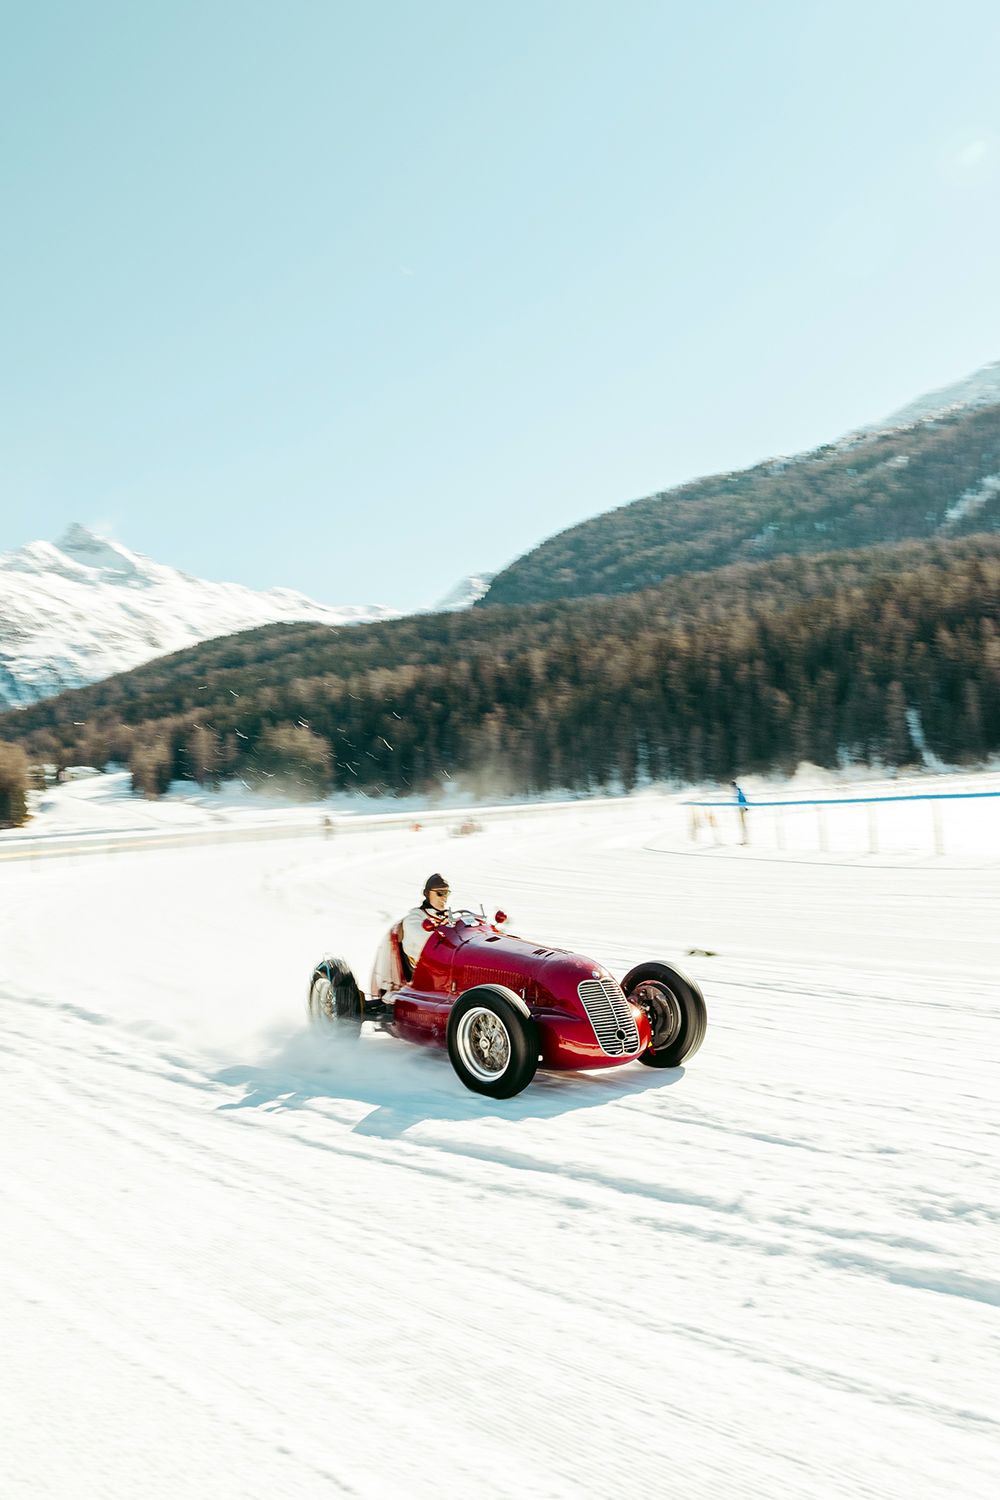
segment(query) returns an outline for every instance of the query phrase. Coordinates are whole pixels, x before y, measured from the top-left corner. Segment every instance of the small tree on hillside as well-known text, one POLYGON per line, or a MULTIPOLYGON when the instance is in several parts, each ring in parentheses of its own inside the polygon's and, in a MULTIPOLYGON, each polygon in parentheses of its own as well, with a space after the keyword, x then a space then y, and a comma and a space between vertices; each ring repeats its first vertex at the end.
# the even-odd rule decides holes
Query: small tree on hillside
POLYGON ((265 728, 256 749, 255 768, 262 776, 280 778, 284 781, 299 784, 312 791, 323 792, 329 788, 332 778, 332 759, 329 745, 326 740, 304 726, 283 723, 265 728))
POLYGON ((30 784, 30 772, 27 757, 21 747, 0 741, 0 826, 19 826, 27 820, 27 805, 26 794, 30 784))
POLYGON ((168 788, 171 777, 172 757, 171 746, 167 740, 159 739, 150 743, 134 746, 129 761, 133 791, 151 799, 161 796, 168 788))
POLYGON ((190 773, 195 781, 204 786, 217 786, 219 779, 220 753, 220 743, 218 733, 200 724, 194 728, 187 742, 186 748, 190 773))

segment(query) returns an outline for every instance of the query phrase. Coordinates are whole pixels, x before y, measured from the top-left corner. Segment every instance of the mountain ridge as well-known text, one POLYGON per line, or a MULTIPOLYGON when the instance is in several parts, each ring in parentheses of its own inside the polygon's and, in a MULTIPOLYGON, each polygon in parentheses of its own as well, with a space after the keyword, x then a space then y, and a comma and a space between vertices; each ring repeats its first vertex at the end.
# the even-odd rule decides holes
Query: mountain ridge
POLYGON ((922 417, 909 425, 860 431, 800 455, 770 458, 750 468, 707 476, 619 505, 551 536, 499 572, 477 608, 639 591, 670 577, 783 555, 807 555, 832 550, 1000 529, 1000 400, 989 405, 993 367, 986 367, 986 375, 965 403, 922 417))
POLYGON ((0 555, 0 709, 22 706, 71 688, 82 686, 208 639, 268 623, 310 621, 336 626, 392 618, 401 612, 386 605, 324 605, 290 588, 255 590, 239 584, 204 580, 153 560, 74 521, 55 543, 40 540, 0 555))
POLYGON ((981 367, 967 376, 931 391, 914 399, 879 422, 867 424, 857 429, 848 437, 896 430, 974 407, 1000 404, 1000 359, 981 367))

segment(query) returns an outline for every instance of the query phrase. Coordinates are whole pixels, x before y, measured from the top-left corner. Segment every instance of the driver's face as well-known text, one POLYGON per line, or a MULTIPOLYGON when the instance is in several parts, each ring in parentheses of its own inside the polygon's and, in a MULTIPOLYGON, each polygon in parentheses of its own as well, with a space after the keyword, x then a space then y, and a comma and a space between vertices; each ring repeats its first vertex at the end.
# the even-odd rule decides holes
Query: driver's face
POLYGON ((428 899, 433 909, 440 912, 446 910, 450 891, 447 887, 438 887, 436 888, 431 888, 428 893, 428 899))

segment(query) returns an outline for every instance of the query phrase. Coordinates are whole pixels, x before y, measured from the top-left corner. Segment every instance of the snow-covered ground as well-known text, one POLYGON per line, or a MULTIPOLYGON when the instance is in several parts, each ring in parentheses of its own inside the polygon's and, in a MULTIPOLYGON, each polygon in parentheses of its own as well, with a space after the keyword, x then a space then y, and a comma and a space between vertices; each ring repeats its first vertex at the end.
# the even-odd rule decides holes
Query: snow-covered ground
MULTIPOLYGON (((473 813, 482 831, 455 838, 455 821, 336 819, 326 834, 289 811, 289 836, 164 848, 148 827, 133 849, 81 836, 78 854, 48 858, 45 822, 0 841, 0 1169, 3 1179, 0 1493, 29 1497, 584 1496, 986 1497, 1000 1477, 996 1380, 1000 1310, 997 1090, 1000 854, 995 800, 945 803, 939 854, 926 802, 892 805, 894 846, 869 847, 867 815, 848 838, 848 808, 828 810, 824 848, 812 809, 794 840, 791 809, 778 846, 774 811, 752 810, 748 847, 729 808, 694 840, 683 800, 649 794, 597 804, 473 813), (321 952, 342 950, 366 977, 376 939, 436 868, 447 873, 458 900, 503 904, 514 930, 588 952, 618 973, 645 955, 678 959, 702 982, 711 1012, 708 1039, 689 1067, 663 1076, 635 1065, 601 1074, 541 1075, 520 1098, 498 1105, 463 1091, 442 1052, 418 1050, 373 1032, 351 1048, 311 1034, 303 1023, 305 979, 321 952)), ((119 798, 104 805, 197 837, 239 811, 119 798)), ((89 808, 100 828, 100 793, 58 789, 89 808)), ((995 780, 963 777, 953 788, 994 790, 995 780)))

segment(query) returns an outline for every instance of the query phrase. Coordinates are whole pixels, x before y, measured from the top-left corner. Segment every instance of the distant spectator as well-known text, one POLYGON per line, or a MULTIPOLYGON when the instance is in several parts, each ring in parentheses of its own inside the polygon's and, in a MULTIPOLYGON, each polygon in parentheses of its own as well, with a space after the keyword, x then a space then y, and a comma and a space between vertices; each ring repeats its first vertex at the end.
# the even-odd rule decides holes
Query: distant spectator
POLYGON ((731 784, 736 798, 740 823, 741 841, 744 846, 748 843, 748 833, 747 816, 748 800, 743 790, 734 780, 731 784))

